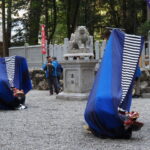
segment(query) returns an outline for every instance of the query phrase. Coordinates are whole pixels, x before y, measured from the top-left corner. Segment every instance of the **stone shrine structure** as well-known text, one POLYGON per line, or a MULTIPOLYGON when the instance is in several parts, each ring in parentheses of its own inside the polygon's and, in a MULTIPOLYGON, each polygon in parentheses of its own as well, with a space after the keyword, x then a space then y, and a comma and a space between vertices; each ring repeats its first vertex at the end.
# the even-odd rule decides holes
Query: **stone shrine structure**
POLYGON ((94 56, 93 52, 90 52, 91 37, 88 32, 85 26, 79 26, 76 30, 71 36, 71 38, 69 42, 69 48, 67 53, 65 54, 64 55, 64 61, 61 62, 61 63, 63 67, 63 75, 64 87, 64 91, 56 96, 57 99, 78 100, 83 100, 88 98, 89 92, 91 90, 92 86, 95 76, 95 66, 97 62, 94 58, 94 56))

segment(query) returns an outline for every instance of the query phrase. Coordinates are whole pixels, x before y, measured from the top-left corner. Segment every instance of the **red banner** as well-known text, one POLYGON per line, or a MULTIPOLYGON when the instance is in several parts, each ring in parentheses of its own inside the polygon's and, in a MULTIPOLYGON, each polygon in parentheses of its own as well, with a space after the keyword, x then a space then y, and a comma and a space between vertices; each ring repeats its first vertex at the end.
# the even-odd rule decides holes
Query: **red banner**
POLYGON ((45 55, 46 53, 46 39, 45 30, 45 26, 46 25, 42 24, 41 27, 42 41, 41 40, 42 44, 42 54, 45 55))

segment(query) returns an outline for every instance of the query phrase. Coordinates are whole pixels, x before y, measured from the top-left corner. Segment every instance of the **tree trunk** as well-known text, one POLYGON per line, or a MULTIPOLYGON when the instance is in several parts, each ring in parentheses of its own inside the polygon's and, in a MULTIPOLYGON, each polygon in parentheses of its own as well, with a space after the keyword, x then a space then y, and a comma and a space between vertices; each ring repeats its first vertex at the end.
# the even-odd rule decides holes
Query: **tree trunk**
POLYGON ((29 22, 28 37, 28 42, 31 46, 32 45, 38 44, 38 39, 39 29, 40 25, 39 25, 41 13, 42 7, 42 0, 37 0, 39 1, 35 0, 31 0, 30 2, 29 15, 29 22))
POLYGON ((150 21, 150 8, 147 4, 147 21, 150 21))
POLYGON ((48 38, 48 28, 49 24, 48 19, 49 18, 48 11, 48 0, 46 0, 44 1, 45 13, 45 28, 46 38, 48 38))
POLYGON ((5 0, 2 0, 2 23, 3 37, 3 57, 7 56, 6 55, 6 33, 5 20, 5 0))
POLYGON ((126 21, 127 17, 126 12, 127 14, 126 10, 127 12, 126 0, 122 0, 122 10, 123 20, 122 24, 123 22, 123 28, 126 29, 127 23, 127 19, 126 21))
POLYGON ((129 8, 128 13, 128 24, 127 29, 128 33, 132 34, 136 34, 135 33, 137 26, 137 20, 136 11, 135 0, 131 0, 133 1, 129 1, 128 4, 128 10, 129 8))
POLYGON ((71 32, 72 34, 75 30, 77 24, 77 20, 79 8, 80 4, 80 0, 77 0, 76 5, 73 16, 72 25, 71 32))
POLYGON ((70 20, 71 6, 71 1, 69 0, 67 0, 67 37, 70 38, 71 32, 70 25, 70 21, 72 20, 70 20))
POLYGON ((48 28, 49 24, 48 17, 49 19, 48 10, 48 0, 46 0, 44 1, 45 13, 45 32, 47 43, 47 48, 46 46, 47 52, 48 56, 49 54, 49 50, 48 37, 48 28))
POLYGON ((72 33, 73 33, 76 27, 77 23, 78 11, 79 13, 80 0, 73 1, 69 0, 67 0, 66 4, 67 6, 67 37, 70 38, 71 34, 72 33))
POLYGON ((52 11, 51 9, 52 13, 52 17, 51 15, 52 19, 52 21, 51 19, 52 23, 51 31, 48 37, 48 44, 50 44, 50 40, 51 42, 54 35, 56 29, 57 21, 57 13, 56 4, 56 0, 51 1, 53 2, 52 5, 52 11))
POLYGON ((115 10, 114 7, 114 1, 112 0, 109 2, 110 6, 110 11, 112 19, 113 22, 116 27, 118 27, 117 15, 115 10))
POLYGON ((12 7, 12 0, 9 0, 8 2, 7 15, 7 25, 6 38, 6 55, 9 56, 9 49, 11 41, 11 32, 12 18, 11 16, 12 12, 11 13, 12 7))

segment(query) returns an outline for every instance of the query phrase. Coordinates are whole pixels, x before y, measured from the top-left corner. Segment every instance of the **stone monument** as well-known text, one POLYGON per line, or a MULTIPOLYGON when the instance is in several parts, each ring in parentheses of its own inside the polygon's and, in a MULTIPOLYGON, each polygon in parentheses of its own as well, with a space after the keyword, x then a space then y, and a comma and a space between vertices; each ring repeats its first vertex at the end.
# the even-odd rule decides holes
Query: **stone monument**
POLYGON ((92 86, 95 76, 95 66, 97 62, 94 58, 94 56, 93 51, 92 53, 90 49, 91 41, 92 41, 91 38, 92 38, 89 34, 85 26, 79 26, 76 30, 71 36, 71 38, 69 42, 69 47, 68 51, 64 56, 64 61, 60 63, 62 64, 64 69, 63 71, 64 91, 56 96, 56 98, 60 99, 75 100, 83 100, 88 98, 89 92, 91 90, 92 86))

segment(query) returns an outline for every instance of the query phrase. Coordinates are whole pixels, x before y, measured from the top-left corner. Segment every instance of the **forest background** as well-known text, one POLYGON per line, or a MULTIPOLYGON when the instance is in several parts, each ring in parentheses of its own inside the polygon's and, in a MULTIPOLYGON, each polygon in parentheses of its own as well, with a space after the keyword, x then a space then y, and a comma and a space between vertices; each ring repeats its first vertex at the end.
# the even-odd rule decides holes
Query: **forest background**
POLYGON ((5 44, 4 49, 5 55, 8 55, 8 48, 12 46, 21 46, 27 43, 30 45, 36 45, 40 43, 41 35, 41 24, 45 24, 46 28, 45 29, 46 31, 47 43, 58 44, 63 43, 64 38, 66 37, 70 38, 71 34, 75 31, 76 27, 80 25, 86 26, 89 32, 94 38, 94 40, 102 40, 107 32, 106 27, 110 27, 126 29, 125 30, 126 33, 143 35, 147 39, 147 34, 150 27, 150 22, 147 18, 147 7, 146 0, 1 0, 0 5, 2 9, 1 13, 2 15, 2 21, 3 41, 5 44))

